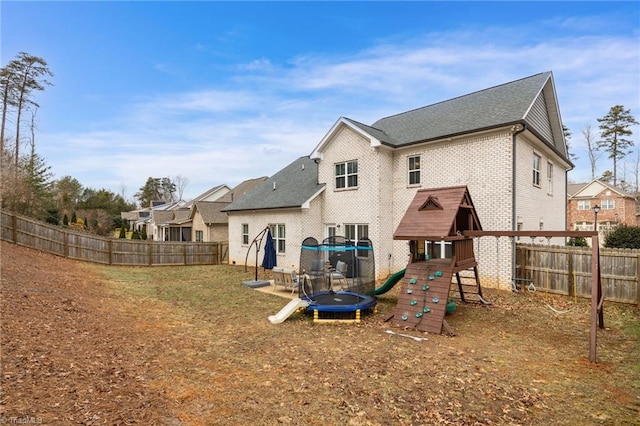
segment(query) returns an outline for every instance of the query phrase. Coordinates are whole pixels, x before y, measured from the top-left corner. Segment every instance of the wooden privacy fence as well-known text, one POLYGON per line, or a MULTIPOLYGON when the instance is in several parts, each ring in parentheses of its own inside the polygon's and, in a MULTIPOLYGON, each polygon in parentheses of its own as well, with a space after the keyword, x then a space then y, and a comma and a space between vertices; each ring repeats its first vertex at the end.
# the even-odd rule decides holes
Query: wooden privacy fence
POLYGON ((112 265, 147 266, 174 265, 215 265, 228 262, 228 242, 176 242, 141 240, 131 240, 107 238, 70 230, 47 224, 28 218, 2 211, 1 216, 1 236, 2 240, 73 259, 112 265))
MULTIPOLYGON (((591 248, 522 244, 518 243, 516 247, 516 278, 530 280, 538 291, 546 291, 570 296, 591 297, 591 248)), ((600 249, 600 267, 602 288, 606 300, 640 305, 639 277, 640 273, 640 250, 620 249, 600 249)), ((529 283, 520 281, 526 287, 529 283)))

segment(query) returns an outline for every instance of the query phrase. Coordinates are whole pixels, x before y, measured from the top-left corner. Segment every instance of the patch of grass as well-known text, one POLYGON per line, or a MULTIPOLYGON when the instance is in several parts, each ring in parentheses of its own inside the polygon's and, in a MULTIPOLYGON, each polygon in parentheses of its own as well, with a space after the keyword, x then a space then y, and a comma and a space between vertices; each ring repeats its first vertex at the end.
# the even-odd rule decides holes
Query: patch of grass
MULTIPOLYGON (((139 268, 94 266, 106 279, 108 288, 117 294, 116 302, 128 308, 143 325, 150 339, 163 342, 154 384, 177 401, 172 407, 181 419, 218 424, 244 424, 250 419, 257 424, 296 423, 296 419, 322 418, 317 424, 551 424, 634 424, 639 406, 637 399, 640 366, 637 358, 640 327, 638 316, 632 306, 609 304, 605 307, 607 330, 598 333, 599 365, 588 364, 589 300, 573 301, 562 297, 486 291, 486 298, 494 301, 494 305, 461 304, 447 320, 459 334, 455 337, 422 334, 412 330, 395 330, 428 339, 420 343, 384 332, 391 326, 383 320, 393 312, 397 298, 397 288, 379 297, 378 315, 365 315, 362 325, 317 325, 306 315, 295 314, 281 325, 271 325, 266 318, 286 305, 286 299, 245 287, 240 282, 253 279, 254 270, 235 266, 208 266, 139 268), (569 311, 566 315, 556 315, 546 304, 569 311), (203 411, 219 413, 217 418, 199 417, 203 411), (163 330, 158 338, 150 330, 163 330)), ((260 279, 269 278, 260 270, 260 279)))

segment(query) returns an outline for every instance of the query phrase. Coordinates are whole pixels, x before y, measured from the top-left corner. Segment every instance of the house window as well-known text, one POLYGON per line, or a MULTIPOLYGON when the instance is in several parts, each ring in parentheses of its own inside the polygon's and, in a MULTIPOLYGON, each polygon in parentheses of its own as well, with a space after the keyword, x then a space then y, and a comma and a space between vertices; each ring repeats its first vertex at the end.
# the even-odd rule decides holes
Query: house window
POLYGON ((594 226, 593 223, 589 222, 576 222, 574 226, 574 230, 579 231, 592 231, 594 226))
POLYGON ((244 245, 248 245, 249 243, 249 225, 245 223, 246 224, 242 224, 242 235, 241 237, 243 246, 244 245))
MULTIPOLYGON (((345 224, 345 238, 352 241, 356 242, 362 239, 368 238, 368 224, 345 224)), ((369 250, 358 250, 357 256, 362 257, 369 257, 369 250)))
POLYGON ((203 242, 203 231, 199 230, 196 230, 195 232, 195 236, 196 242, 203 242))
POLYGON ((272 236, 275 248, 277 253, 281 254, 285 253, 286 241, 285 239, 286 235, 285 228, 285 224, 270 224, 269 226, 272 236))
POLYGON ((601 201, 601 205, 600 207, 604 210, 612 210, 615 208, 615 204, 614 199, 604 199, 602 200, 601 201))
POLYGON ((533 185, 536 186, 540 187, 540 169, 541 157, 538 155, 534 153, 533 162, 533 185))
POLYGON ((433 243, 433 254, 434 258, 451 258, 453 255, 452 246, 451 242, 445 241, 438 241, 434 242, 428 241, 426 243, 427 249, 427 253, 431 253, 431 246, 433 243))
POLYGON ((418 185, 421 183, 420 178, 421 180, 420 156, 412 156, 408 158, 408 177, 409 185, 418 185))
POLYGON ((553 165, 550 161, 547 164, 547 194, 552 196, 553 192, 553 165))
POLYGON ((589 210, 591 209, 590 200, 579 200, 578 203, 578 207, 577 205, 578 210, 589 210))
POLYGON ((344 188, 354 188, 358 186, 358 165, 357 161, 352 161, 348 162, 340 163, 335 164, 335 185, 337 189, 344 188))

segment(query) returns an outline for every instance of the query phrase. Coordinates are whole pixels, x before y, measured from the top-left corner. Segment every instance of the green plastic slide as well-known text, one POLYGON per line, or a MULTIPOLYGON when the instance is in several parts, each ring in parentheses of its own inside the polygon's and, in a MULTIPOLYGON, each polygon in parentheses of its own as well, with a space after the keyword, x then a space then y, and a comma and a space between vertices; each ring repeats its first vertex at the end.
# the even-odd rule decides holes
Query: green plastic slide
POLYGON ((389 277, 381 287, 375 289, 375 295, 379 295, 383 294, 387 292, 392 288, 404 277, 406 269, 402 269, 389 277))

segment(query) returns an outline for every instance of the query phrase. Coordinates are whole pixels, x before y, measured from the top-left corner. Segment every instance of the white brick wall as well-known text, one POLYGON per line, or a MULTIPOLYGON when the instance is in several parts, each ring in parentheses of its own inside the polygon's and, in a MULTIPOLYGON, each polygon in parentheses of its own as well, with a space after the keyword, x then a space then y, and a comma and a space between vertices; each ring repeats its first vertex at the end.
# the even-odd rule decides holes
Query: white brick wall
MULTIPOLYGON (((394 241, 392 235, 418 189, 464 185, 468 187, 482 226, 484 230, 512 230, 512 156, 513 142, 508 128, 475 135, 394 150, 384 147, 372 147, 368 140, 348 127, 342 125, 322 153, 323 157, 319 164, 319 182, 326 184, 325 191, 311 203, 309 210, 270 211, 263 213, 234 213, 229 216, 229 259, 243 265, 248 248, 240 244, 241 223, 250 223, 250 240, 269 223, 285 223, 287 228, 287 254, 278 256, 278 265, 298 267, 300 246, 303 239, 311 236, 321 241, 325 236, 325 224, 368 224, 370 238, 374 245, 377 277, 383 278, 396 271, 406 267, 409 257, 408 241, 394 241), (334 164, 353 160, 358 160, 358 189, 335 190, 334 164), (408 156, 421 155, 421 185, 410 187, 408 183, 408 156)), ((540 150, 536 151, 542 157, 541 188, 532 186, 533 143, 521 134, 518 138, 516 153, 516 215, 522 218, 524 230, 538 230, 541 217, 544 222, 544 229, 563 230, 566 216, 565 189, 565 171, 559 163, 554 163, 554 190, 552 195, 547 194, 546 166, 548 158, 554 158, 551 152, 540 150)), ((512 273, 512 238, 483 237, 475 240, 475 250, 483 286, 510 288, 512 273)), ((256 262, 253 250, 248 263, 256 262)), ((343 235, 344 227, 337 233, 343 235)))
MULTIPOLYGON (((396 151, 394 157, 394 231, 399 223, 415 194, 417 188, 408 187, 407 156, 421 155, 421 166, 422 172, 420 188, 431 188, 464 185, 468 187, 483 229, 492 230, 510 230, 512 201, 510 188, 511 174, 511 135, 504 129, 503 131, 439 142, 417 147, 412 147, 396 151)), ((480 250, 476 250, 476 256, 483 285, 494 286, 496 279, 496 269, 502 278, 499 284, 503 287, 510 284, 511 251, 508 239, 500 242, 500 259, 496 263, 495 237, 492 237, 493 249, 489 251, 484 243, 480 245, 480 250)), ((394 241, 393 269, 397 270, 405 267, 409 254, 409 249, 406 241, 394 241)))
MULTIPOLYGON (((254 213, 248 212, 230 213, 229 218, 229 260, 230 264, 244 265, 248 250, 247 266, 255 266, 255 246, 251 247, 249 252, 249 245, 242 245, 241 237, 242 223, 249 223, 249 244, 250 244, 257 235, 270 224, 284 223, 286 227, 286 244, 285 253, 277 255, 277 266, 292 268, 298 271, 301 245, 303 239, 309 236, 315 236, 322 235, 321 206, 321 197, 317 197, 311 204, 310 209, 299 209, 277 210, 254 213)), ((263 240, 258 257, 258 266, 262 263, 265 239, 263 240)))

